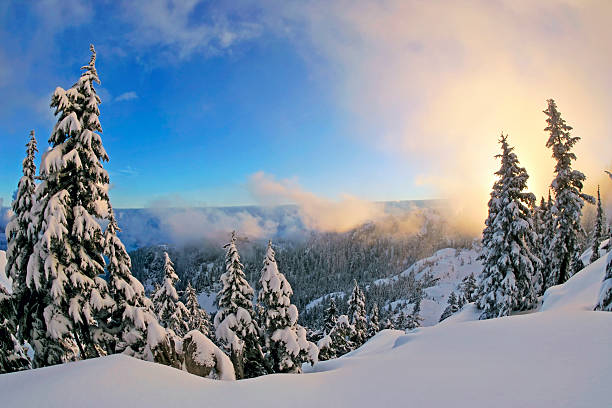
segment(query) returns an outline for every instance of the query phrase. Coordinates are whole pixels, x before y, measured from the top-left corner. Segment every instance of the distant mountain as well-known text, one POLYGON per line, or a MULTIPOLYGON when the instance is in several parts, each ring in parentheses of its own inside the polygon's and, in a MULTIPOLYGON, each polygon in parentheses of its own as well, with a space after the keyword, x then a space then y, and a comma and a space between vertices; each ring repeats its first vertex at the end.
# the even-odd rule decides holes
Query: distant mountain
MULTIPOLYGON (((228 232, 235 229, 242 235, 250 239, 257 238, 279 240, 290 240, 301 239, 313 232, 305 226, 299 213, 299 207, 294 205, 284 205, 280 206, 241 206, 223 207, 161 208, 115 209, 121 231, 119 235, 128 251, 153 245, 168 244, 178 245, 201 241, 202 239, 223 242, 227 237, 228 232)), ((407 200, 386 202, 382 203, 387 214, 402 215, 413 210, 440 206, 442 200, 407 200)), ((0 249, 6 249, 5 227, 8 221, 7 213, 10 208, 4 207, 0 209, 0 249)))

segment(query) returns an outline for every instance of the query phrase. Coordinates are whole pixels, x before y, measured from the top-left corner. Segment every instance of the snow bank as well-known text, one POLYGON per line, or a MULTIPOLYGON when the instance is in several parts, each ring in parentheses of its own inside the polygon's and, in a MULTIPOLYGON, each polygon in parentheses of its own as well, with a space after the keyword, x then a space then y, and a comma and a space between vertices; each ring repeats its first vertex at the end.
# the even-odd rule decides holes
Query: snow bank
POLYGON ((590 311, 593 310, 597 302, 601 286, 605 273, 605 269, 608 257, 611 253, 608 253, 570 278, 565 284, 551 287, 544 293, 544 300, 541 311, 578 310, 590 311))
POLYGON ((216 381, 197 377, 175 369, 118 355, 42 369, 0 376, 0 393, 6 406, 34 407, 39 406, 59 407, 72 406, 105 407, 111 406, 184 407, 270 407, 289 400, 292 407, 372 407, 377 406, 456 407, 592 407, 609 405, 609 375, 612 370, 612 359, 609 350, 612 339, 612 313, 591 311, 603 274, 604 261, 600 260, 577 274, 565 284, 548 290, 541 312, 482 321, 470 321, 474 316, 473 305, 467 305, 461 312, 439 325, 421 328, 407 333, 385 329, 357 350, 340 358, 305 367, 306 374, 298 375, 277 374, 235 382, 216 381), (103 394, 99 390, 113 390, 103 394))

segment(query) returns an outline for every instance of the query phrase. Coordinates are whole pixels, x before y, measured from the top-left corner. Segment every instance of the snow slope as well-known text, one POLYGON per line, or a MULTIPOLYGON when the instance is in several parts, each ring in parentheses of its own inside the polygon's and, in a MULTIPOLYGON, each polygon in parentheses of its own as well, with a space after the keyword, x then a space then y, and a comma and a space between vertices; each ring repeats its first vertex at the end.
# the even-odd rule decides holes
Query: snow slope
MULTIPOLYGON (((38 406, 60 407, 71 406, 106 407, 110 406, 185 407, 270 407, 279 406, 304 407, 374 407, 378 406, 451 407, 609 407, 609 377, 612 370, 612 312, 592 312, 603 275, 605 261, 604 257, 573 277, 564 285, 552 288, 547 292, 541 312, 484 321, 467 321, 455 318, 436 326, 420 328, 409 333, 387 330, 380 333, 359 349, 341 358, 316 364, 301 375, 274 375, 236 382, 217 381, 200 378, 174 369, 121 356, 113 356, 36 370, 0 376, 0 394, 3 406, 33 407, 38 406)), ((468 313, 472 305, 468 305, 458 316, 468 313)))
MULTIPOLYGON (((477 260, 478 252, 476 248, 466 249, 445 248, 434 253, 431 257, 425 258, 416 262, 403 272, 393 277, 376 280, 375 285, 385 284, 397 280, 399 276, 407 276, 413 272, 416 279, 422 279, 424 275, 429 273, 435 278, 439 279, 435 285, 425 289, 425 297, 421 303, 422 326, 432 326, 438 323, 441 315, 447 306, 448 297, 452 291, 458 292, 458 286, 462 279, 473 273, 476 278, 482 271, 482 262, 477 260)), ((414 305, 409 303, 405 309, 405 313, 411 313, 414 305)), ((406 302, 401 299, 390 304, 394 308, 396 304, 406 302)))
POLYGON ((214 314, 218 310, 218 306, 216 298, 217 294, 214 292, 201 292, 197 297, 200 307, 205 310, 210 314, 214 314))

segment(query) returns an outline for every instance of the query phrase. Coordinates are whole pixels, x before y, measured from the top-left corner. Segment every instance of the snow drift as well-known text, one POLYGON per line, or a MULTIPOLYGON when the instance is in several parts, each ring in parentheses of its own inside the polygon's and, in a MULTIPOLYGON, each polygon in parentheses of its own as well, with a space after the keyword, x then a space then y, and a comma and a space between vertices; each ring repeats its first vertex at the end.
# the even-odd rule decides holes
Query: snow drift
POLYGON ((119 355, 0 376, 0 395, 5 406, 46 406, 55 407, 74 406, 105 407, 109 406, 260 407, 287 405, 294 407, 330 406, 335 407, 404 406, 427 407, 514 407, 527 406, 550 407, 593 407, 609 405, 609 375, 612 370, 612 359, 609 350, 612 339, 612 312, 592 312, 604 272, 605 256, 573 277, 563 285, 551 288, 546 295, 540 312, 483 321, 469 321, 470 304, 454 318, 440 325, 418 329, 407 334, 400 331, 384 330, 357 350, 341 358, 316 364, 301 375, 278 374, 235 382, 218 381, 201 378, 175 369, 119 355))

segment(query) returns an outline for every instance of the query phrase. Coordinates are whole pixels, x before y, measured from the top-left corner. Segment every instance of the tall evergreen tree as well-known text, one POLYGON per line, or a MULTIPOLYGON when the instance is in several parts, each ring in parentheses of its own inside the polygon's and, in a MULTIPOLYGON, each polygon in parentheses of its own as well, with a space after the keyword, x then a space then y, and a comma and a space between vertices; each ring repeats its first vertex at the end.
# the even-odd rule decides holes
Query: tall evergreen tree
POLYGON ((592 255, 590 259, 591 263, 596 261, 599 257, 599 248, 601 244, 607 237, 606 225, 605 216, 602 206, 600 192, 600 188, 598 184, 597 195, 597 210, 595 223, 593 232, 592 255))
POLYGON ((189 318, 188 321, 188 331, 197 330, 209 338, 211 335, 210 324, 211 326, 210 318, 206 310, 201 308, 198 301, 196 292, 190 282, 189 282, 185 290, 186 306, 189 318))
POLYGON ((120 231, 112 207, 109 207, 109 223, 104 234, 105 254, 108 260, 107 265, 107 278, 109 294, 116 304, 111 314, 102 325, 106 334, 113 334, 114 340, 109 352, 122 353, 138 358, 151 361, 165 362, 167 358, 158 359, 160 344, 164 344, 169 340, 164 336, 164 331, 159 324, 150 299, 146 297, 143 285, 131 273, 131 260, 123 244, 117 235, 120 231))
POLYGON ((297 324, 298 314, 297 306, 291 304, 290 298, 293 294, 293 290, 283 274, 279 271, 271 241, 269 242, 263 264, 260 281, 261 289, 258 295, 258 300, 265 310, 264 314, 265 318, 263 323, 265 331, 266 357, 273 372, 290 372, 297 373, 301 372, 302 363, 309 361, 314 364, 318 355, 318 349, 314 344, 306 340, 306 330, 301 326, 297 324))
POLYGON ((556 161, 554 173, 555 177, 551 184, 555 196, 552 211, 554 218, 554 234, 551 241, 551 271, 555 284, 562 284, 569 278, 575 269, 574 263, 579 257, 578 237, 583 231, 580 222, 584 201, 594 204, 594 198, 589 195, 582 193, 583 183, 587 177, 579 171, 572 169, 572 161, 577 158, 571 151, 580 138, 571 135, 572 127, 566 124, 553 99, 549 99, 547 108, 544 112, 547 117, 547 126, 544 130, 550 134, 545 147, 552 148, 552 156, 556 161))
POLYGON ((367 337, 367 318, 365 304, 365 296, 355 279, 353 282, 353 290, 351 296, 348 301, 348 314, 351 320, 350 322, 354 329, 353 335, 354 335, 352 340, 356 347, 360 347, 365 341, 367 337))
POLYGON ((153 296, 153 302, 156 314, 161 325, 171 330, 177 335, 181 337, 185 335, 189 330, 188 322, 189 320, 189 312, 185 306, 180 300, 175 287, 178 277, 175 272, 173 264, 169 257, 168 253, 164 251, 164 279, 159 289, 153 296))
POLYGON ((483 270, 480 284, 478 306, 484 310, 481 319, 506 316, 513 310, 521 310, 533 307, 536 302, 536 294, 533 285, 533 275, 540 262, 533 250, 536 240, 530 208, 536 200, 533 194, 523 192, 527 186, 528 175, 524 168, 520 167, 516 155, 508 144, 507 137, 502 134, 500 141, 503 152, 495 157, 501 158, 501 167, 495 174, 499 177, 493 196, 496 215, 491 224, 490 236, 483 237, 483 270))
POLYGON ((33 251, 33 246, 36 239, 36 233, 32 226, 32 212, 34 205, 36 184, 35 179, 36 167, 34 162, 37 146, 34 131, 30 131, 30 140, 26 145, 26 156, 22 163, 23 175, 18 183, 17 191, 12 206, 12 216, 6 228, 7 248, 7 254, 6 275, 12 279, 12 291, 11 302, 14 313, 11 317, 5 316, 12 326, 6 328, 12 330, 11 335, 16 335, 19 342, 29 341, 36 349, 40 349, 37 339, 45 336, 45 325, 43 313, 44 305, 40 296, 27 282, 27 266, 29 258, 33 251))
POLYGON ((36 168, 34 163, 37 146, 34 131, 30 131, 30 140, 26 145, 26 156, 23 161, 23 175, 19 181, 15 198, 12 204, 12 216, 6 228, 7 248, 7 254, 6 275, 13 279, 13 295, 18 304, 22 299, 29 296, 29 291, 26 284, 27 264, 32 251, 34 237, 32 236, 30 227, 35 188, 36 188, 35 179, 36 168))
POLYGON ((109 178, 101 162, 109 160, 102 144, 98 105, 100 102, 93 85, 99 81, 95 65, 96 54, 92 45, 90 64, 82 67, 84 71, 75 85, 67 90, 58 87, 53 94, 51 106, 56 108, 55 113, 58 120, 49 139, 52 148, 44 154, 41 160, 40 177, 42 181, 36 188, 36 205, 33 211, 34 227, 39 236, 29 260, 26 284, 38 291, 46 306, 42 312, 46 328, 39 328, 40 338, 33 338, 36 359, 35 365, 55 364, 74 358, 73 344, 78 348, 78 359, 99 356, 102 351, 92 332, 98 328, 98 316, 106 316, 115 304, 107 294, 106 283, 100 276, 104 273, 104 241, 99 219, 107 219, 109 208, 108 188, 109 178))
POLYGON ((379 315, 378 303, 374 303, 371 310, 369 318, 368 331, 368 338, 370 338, 377 334, 380 330, 379 315))
POLYGON ((237 249, 235 232, 233 232, 230 243, 225 246, 227 250, 225 260, 225 272, 221 276, 222 288, 217 296, 218 310, 214 320, 216 337, 222 348, 230 357, 234 366, 237 379, 254 377, 267 372, 263 363, 264 357, 260 346, 259 331, 253 315, 253 290, 246 279, 237 249))
POLYGON ((541 205, 542 223, 540 241, 539 248, 540 246, 539 256, 542 263, 541 269, 542 285, 539 292, 539 295, 543 295, 548 288, 557 284, 556 276, 553 267, 554 263, 552 259, 553 255, 552 248, 552 241, 555 235, 555 222, 553 214, 553 203, 550 191, 546 202, 541 205))

